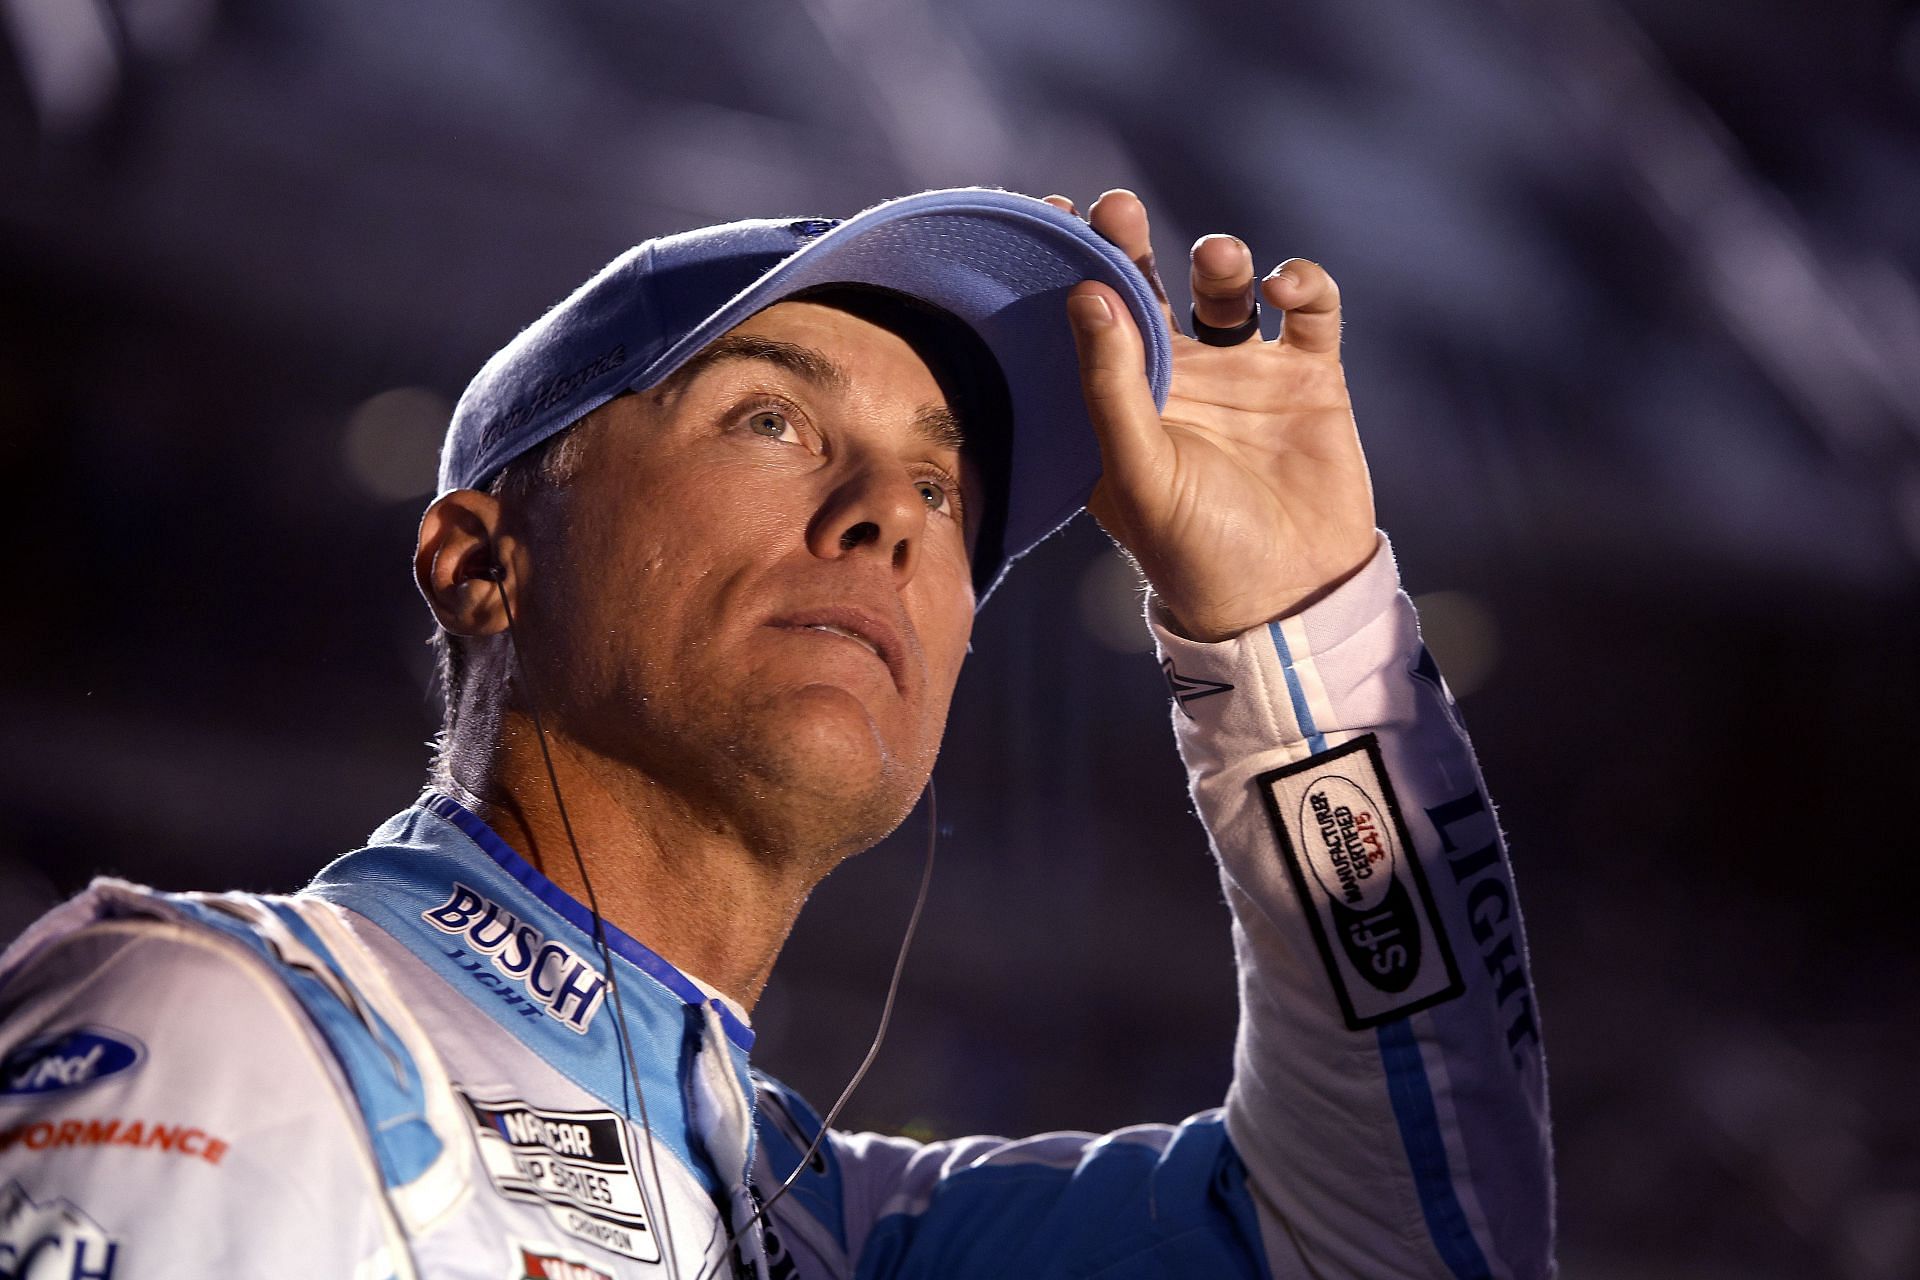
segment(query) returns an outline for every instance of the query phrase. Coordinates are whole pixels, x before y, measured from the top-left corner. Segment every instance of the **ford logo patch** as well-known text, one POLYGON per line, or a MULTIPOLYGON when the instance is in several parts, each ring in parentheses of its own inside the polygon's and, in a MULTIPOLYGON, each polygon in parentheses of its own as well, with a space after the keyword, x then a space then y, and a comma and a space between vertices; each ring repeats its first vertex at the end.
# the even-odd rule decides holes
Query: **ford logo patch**
POLYGON ((0 1061, 0 1098, 54 1093, 78 1088, 134 1068, 146 1057, 144 1047, 129 1035, 85 1026, 23 1044, 0 1061))

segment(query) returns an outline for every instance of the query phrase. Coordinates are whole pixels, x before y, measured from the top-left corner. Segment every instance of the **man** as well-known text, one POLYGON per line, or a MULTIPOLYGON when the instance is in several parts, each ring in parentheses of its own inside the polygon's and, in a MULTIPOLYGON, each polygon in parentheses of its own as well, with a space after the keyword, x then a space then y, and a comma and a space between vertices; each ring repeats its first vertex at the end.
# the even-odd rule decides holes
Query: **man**
POLYGON ((432 789, 294 899, 160 894, 105 881, 31 930, 0 965, 0 1273, 14 1277, 333 1276, 901 1276, 1535 1276, 1551 1273, 1551 1201, 1542 1066, 1512 883, 1471 755, 1380 539, 1339 362, 1337 290, 1320 267, 1295 259, 1258 281, 1245 245, 1218 235, 1194 247, 1195 339, 1177 335, 1154 277, 1144 208, 1111 191, 1081 221, 1070 204, 969 189, 907 197, 848 220, 744 223, 656 241, 622 257, 488 362, 457 408, 415 560, 419 586, 447 638, 448 723, 432 789), (976 608, 1008 563, 1088 499, 1094 515, 1143 567, 1195 797, 1221 859, 1242 979, 1242 1023, 1227 1106, 1176 1126, 929 1144, 831 1131, 779 1085, 747 1074, 748 1017, 802 901, 821 876, 898 825, 927 783, 976 608), (1255 299, 1283 314, 1279 341, 1260 338, 1255 299))

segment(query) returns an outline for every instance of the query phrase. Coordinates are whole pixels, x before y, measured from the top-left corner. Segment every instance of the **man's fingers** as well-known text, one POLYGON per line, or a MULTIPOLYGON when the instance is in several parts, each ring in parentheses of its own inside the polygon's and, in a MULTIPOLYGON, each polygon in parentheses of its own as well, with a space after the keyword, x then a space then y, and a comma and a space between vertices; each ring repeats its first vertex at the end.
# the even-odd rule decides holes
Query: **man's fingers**
POLYGON ((1260 294, 1270 306, 1283 312, 1281 343, 1316 354, 1338 351, 1341 323, 1339 288, 1330 275, 1318 264, 1305 259, 1290 259, 1279 266, 1260 283, 1260 294))
POLYGON ((1166 291, 1158 273, 1152 248, 1149 223, 1143 202, 1132 191, 1116 188, 1105 193, 1091 206, 1088 219, 1095 230, 1129 257, 1145 276, 1154 292, 1169 326, 1175 332, 1179 331, 1166 291))
POLYGON ((1083 392, 1100 444, 1106 472, 1119 475, 1147 465, 1168 445, 1146 373, 1143 342, 1129 310, 1117 292, 1103 283, 1085 280, 1070 291, 1066 305, 1078 352, 1083 392))
POLYGON ((1078 216, 1079 212, 1073 201, 1068 197, 1058 194, 1053 194, 1043 198, 1043 202, 1072 215, 1078 216))
MULTIPOLYGON (((1252 255, 1244 242, 1230 235, 1212 233, 1196 242, 1191 252, 1191 283, 1194 321, 1210 330, 1248 329, 1245 340, 1254 340, 1259 330, 1249 325, 1257 299, 1281 314, 1281 344, 1311 353, 1338 353, 1341 317, 1339 287, 1322 267, 1307 259, 1289 259, 1256 284, 1252 255)), ((1085 214, 1093 228, 1134 262, 1152 286, 1170 329, 1181 331, 1155 264, 1147 211, 1137 195, 1123 188, 1106 191, 1085 214)), ((1067 212, 1078 213, 1077 207, 1065 196, 1051 195, 1045 201, 1067 212)), ((1202 333, 1217 343, 1232 343, 1238 335, 1202 333)))
POLYGON ((1191 285, 1195 320, 1200 323, 1217 329, 1233 329, 1247 322, 1254 305, 1255 275, 1252 256, 1245 243, 1230 235, 1216 234, 1203 237, 1194 244, 1191 254, 1191 285))

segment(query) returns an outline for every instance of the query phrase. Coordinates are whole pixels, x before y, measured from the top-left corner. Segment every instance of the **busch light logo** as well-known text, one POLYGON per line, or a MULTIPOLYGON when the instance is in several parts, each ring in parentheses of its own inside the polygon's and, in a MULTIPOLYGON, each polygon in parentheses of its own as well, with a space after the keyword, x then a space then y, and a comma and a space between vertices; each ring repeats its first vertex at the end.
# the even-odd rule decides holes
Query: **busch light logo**
POLYGON ((548 1014, 575 1032, 585 1034, 604 999, 607 979, 566 945, 552 940, 505 908, 457 881, 446 903, 422 914, 422 919, 441 932, 461 938, 471 950, 490 959, 494 968, 525 989, 548 1014))
POLYGON ((75 1089, 132 1069, 144 1059, 144 1048, 132 1037, 105 1029, 82 1027, 30 1042, 10 1053, 0 1064, 0 1098, 46 1094, 75 1089))
POLYGON ((0 1189, 0 1275, 11 1280, 114 1280, 119 1245, 82 1211, 67 1201, 56 1199, 44 1204, 35 1202, 17 1180, 0 1189))

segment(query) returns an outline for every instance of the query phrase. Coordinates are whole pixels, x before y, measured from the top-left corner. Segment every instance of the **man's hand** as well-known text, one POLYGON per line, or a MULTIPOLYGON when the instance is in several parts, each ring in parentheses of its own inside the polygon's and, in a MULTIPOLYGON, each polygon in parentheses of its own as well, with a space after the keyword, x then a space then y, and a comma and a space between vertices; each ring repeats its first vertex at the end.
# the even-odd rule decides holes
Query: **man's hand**
MULTIPOLYGON (((1089 210, 1092 227, 1129 256, 1155 286, 1173 332, 1173 377, 1165 412, 1157 412, 1144 370, 1144 343, 1123 300, 1107 285, 1089 281, 1074 287, 1067 304, 1080 355, 1084 391, 1102 451, 1103 473, 1088 507, 1102 526, 1140 565, 1178 631, 1196 640, 1220 641, 1304 607, 1358 571, 1376 550, 1372 494, 1339 358, 1340 309, 1337 285, 1319 265, 1298 258, 1284 262, 1257 285, 1258 298, 1284 315, 1280 339, 1266 343, 1256 333, 1234 347, 1211 346, 1181 334, 1155 270, 1145 207, 1130 191, 1110 191, 1089 210)), ((1252 256, 1242 241, 1213 234, 1198 241, 1191 254, 1196 319, 1214 328, 1233 328, 1248 319, 1257 293, 1252 256)), ((1070 200, 1054 195, 1047 202, 1074 213, 1070 200)))

